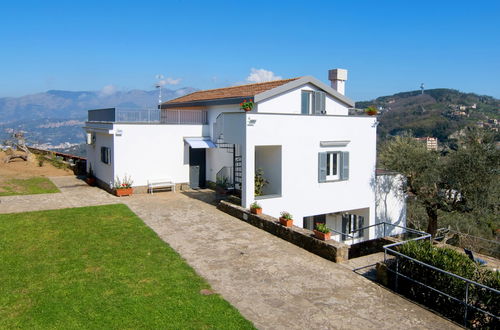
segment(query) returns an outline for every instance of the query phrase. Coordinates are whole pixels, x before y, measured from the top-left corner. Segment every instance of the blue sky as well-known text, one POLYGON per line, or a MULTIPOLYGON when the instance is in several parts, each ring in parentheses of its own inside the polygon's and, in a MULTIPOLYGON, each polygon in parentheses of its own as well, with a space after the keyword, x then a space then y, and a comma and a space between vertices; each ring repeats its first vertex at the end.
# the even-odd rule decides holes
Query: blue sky
POLYGON ((418 89, 423 81, 427 88, 445 87, 500 97, 500 1, 345 1, 58 1, 3 1, 0 10, 0 97, 17 96, 54 89, 77 90, 153 89, 156 74, 160 73, 171 79, 167 88, 194 87, 203 89, 222 87, 246 81, 252 68, 268 70, 283 78, 312 75, 328 83, 326 70, 339 67, 350 70, 345 94, 355 100, 363 100, 398 92, 418 89))

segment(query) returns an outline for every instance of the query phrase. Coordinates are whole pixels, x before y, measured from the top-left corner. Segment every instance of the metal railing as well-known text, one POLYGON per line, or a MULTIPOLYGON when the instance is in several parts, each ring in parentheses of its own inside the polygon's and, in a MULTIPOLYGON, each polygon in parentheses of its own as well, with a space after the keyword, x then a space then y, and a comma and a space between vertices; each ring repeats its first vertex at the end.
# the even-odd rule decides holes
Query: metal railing
POLYGON ((216 174, 216 184, 222 186, 227 189, 227 188, 231 188, 234 187, 233 168, 234 167, 223 166, 216 174))
POLYGON ((119 109, 115 111, 115 121, 118 122, 141 123, 160 123, 160 109, 131 110, 125 110, 119 109))
POLYGON ((166 124, 201 124, 203 125, 208 124, 208 118, 207 111, 201 110, 163 110, 161 113, 161 118, 160 122, 166 124))
POLYGON ((335 233, 341 235, 340 240, 345 243, 350 240, 353 245, 355 239, 361 239, 365 238, 364 232, 365 230, 373 227, 382 229, 375 232, 375 236, 371 239, 381 238, 386 236, 399 235, 408 236, 412 234, 419 235, 418 237, 430 235, 427 233, 406 227, 386 222, 381 222, 366 226, 347 232, 341 232, 331 228, 328 229, 335 233), (394 232, 394 228, 399 228, 403 230, 399 232, 394 232), (361 231, 360 235, 356 235, 354 234, 361 231), (348 239, 344 239, 345 236, 348 239))
POLYGON ((500 321, 500 317, 479 307, 472 305, 470 299, 469 294, 471 285, 484 290, 492 292, 494 294, 500 294, 500 291, 495 289, 444 270, 428 264, 408 256, 393 249, 394 247, 406 244, 411 241, 416 241, 429 238, 432 243, 432 236, 429 234, 419 237, 383 246, 384 250, 384 263, 388 265, 388 254, 395 256, 395 260, 390 261, 395 263, 395 270, 388 266, 387 270, 396 275, 395 276, 394 286, 397 293, 398 289, 399 277, 401 277, 446 297, 464 306, 464 324, 467 328, 468 316, 469 310, 473 309, 497 320, 495 321, 500 321), (426 269, 435 271, 449 277, 450 281, 454 279, 461 281, 465 287, 465 292, 464 297, 456 297, 451 295, 428 284, 422 282, 404 274, 400 270, 400 258, 408 260, 422 266, 426 269))
POLYGON ((109 122, 132 123, 159 124, 168 124, 203 125, 208 124, 208 118, 207 111, 203 110, 170 110, 148 109, 124 109, 109 108, 105 109, 88 110, 88 122, 109 122))

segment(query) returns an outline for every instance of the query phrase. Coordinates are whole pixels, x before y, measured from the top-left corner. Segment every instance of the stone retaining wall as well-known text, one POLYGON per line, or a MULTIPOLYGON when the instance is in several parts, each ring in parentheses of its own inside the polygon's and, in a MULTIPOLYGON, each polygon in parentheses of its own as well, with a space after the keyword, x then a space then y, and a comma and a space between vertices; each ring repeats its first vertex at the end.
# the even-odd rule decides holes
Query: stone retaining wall
POLYGON ((290 228, 280 225, 278 219, 267 215, 257 215, 251 214, 249 210, 222 200, 218 205, 218 209, 248 223, 254 226, 264 230, 289 242, 326 259, 336 262, 348 261, 348 253, 349 247, 346 245, 333 240, 323 241, 314 238, 313 231, 294 226, 290 228))

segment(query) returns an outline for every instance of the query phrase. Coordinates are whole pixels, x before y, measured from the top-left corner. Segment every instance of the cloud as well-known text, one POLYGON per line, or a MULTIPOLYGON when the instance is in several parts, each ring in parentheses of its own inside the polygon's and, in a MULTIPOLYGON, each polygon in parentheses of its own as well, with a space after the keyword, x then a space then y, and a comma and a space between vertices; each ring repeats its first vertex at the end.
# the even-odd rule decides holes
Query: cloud
POLYGON ((179 78, 176 79, 169 77, 166 78, 159 81, 158 80, 158 84, 162 86, 169 85, 178 85, 181 81, 183 79, 179 78))
POLYGON ((250 73, 246 80, 249 83, 256 83, 265 82, 284 79, 280 76, 276 76, 274 72, 263 69, 258 69, 252 68, 250 73))
POLYGON ((109 96, 117 92, 118 89, 117 88, 115 85, 106 85, 101 89, 100 94, 102 96, 109 96))

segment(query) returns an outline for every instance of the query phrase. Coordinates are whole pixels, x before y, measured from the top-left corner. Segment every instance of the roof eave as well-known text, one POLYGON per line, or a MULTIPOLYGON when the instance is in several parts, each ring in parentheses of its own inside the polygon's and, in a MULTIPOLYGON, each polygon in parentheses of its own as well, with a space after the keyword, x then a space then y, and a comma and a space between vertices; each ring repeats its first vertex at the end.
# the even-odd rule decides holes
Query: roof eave
POLYGON ((265 100, 288 91, 295 88, 299 87, 305 84, 310 83, 316 86, 329 94, 336 99, 347 105, 354 108, 355 102, 340 93, 317 79, 311 76, 305 76, 287 83, 269 90, 265 91, 255 95, 254 100, 257 103, 265 100))
POLYGON ((186 102, 173 102, 169 101, 161 104, 160 109, 167 109, 184 107, 205 106, 226 105, 239 104, 250 97, 254 97, 250 95, 251 96, 245 96, 228 98, 201 100, 186 102))

